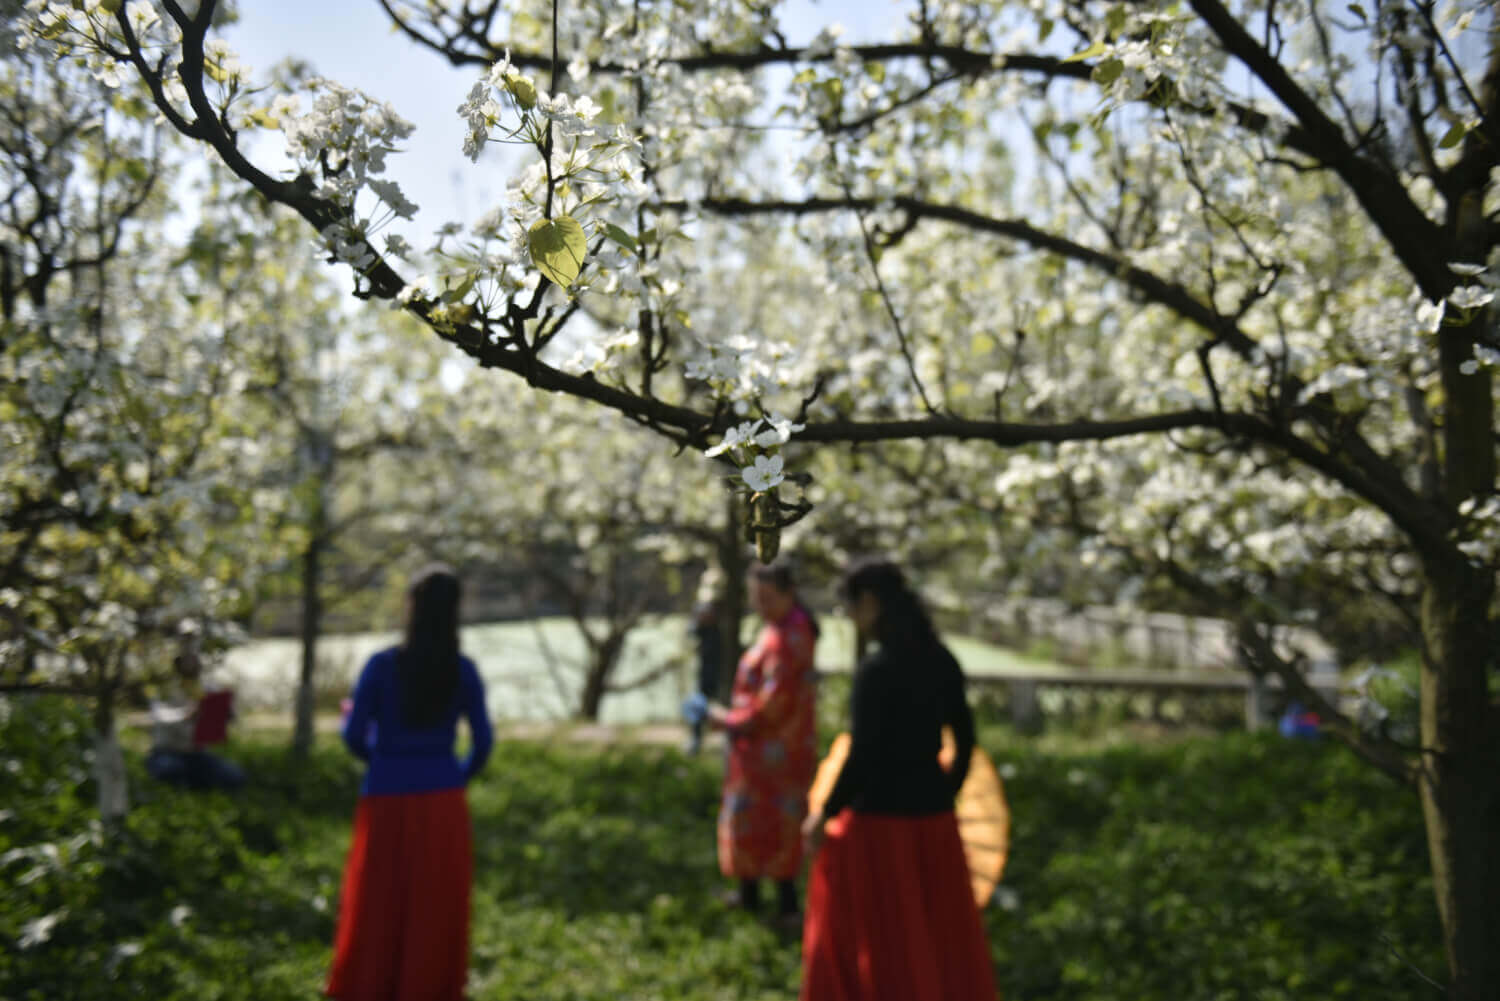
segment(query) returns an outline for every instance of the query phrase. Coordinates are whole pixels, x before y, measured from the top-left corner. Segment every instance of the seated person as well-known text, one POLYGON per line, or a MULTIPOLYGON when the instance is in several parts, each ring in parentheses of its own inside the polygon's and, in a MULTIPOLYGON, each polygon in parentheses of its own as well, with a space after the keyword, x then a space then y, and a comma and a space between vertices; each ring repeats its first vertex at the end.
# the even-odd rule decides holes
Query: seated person
POLYGON ((205 745, 223 742, 232 710, 232 691, 202 691, 202 664, 196 649, 194 634, 184 632, 178 654, 173 659, 174 679, 160 698, 151 702, 152 745, 146 760, 147 773, 159 780, 196 789, 236 789, 244 784, 245 776, 240 767, 203 749, 205 745))
POLYGON ((1297 739, 1316 740, 1320 737, 1321 720, 1317 712, 1309 711, 1300 701, 1290 700, 1278 721, 1279 732, 1285 737, 1297 739))

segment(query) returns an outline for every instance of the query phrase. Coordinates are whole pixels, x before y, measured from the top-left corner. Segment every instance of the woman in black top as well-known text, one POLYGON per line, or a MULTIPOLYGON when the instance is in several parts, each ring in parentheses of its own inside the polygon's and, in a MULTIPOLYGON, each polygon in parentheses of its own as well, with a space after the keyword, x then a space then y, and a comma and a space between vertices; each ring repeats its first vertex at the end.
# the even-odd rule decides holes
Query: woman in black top
POLYGON ((820 813, 810 816, 803 827, 809 851, 817 852, 809 882, 803 953, 802 1001, 994 1001, 995 991, 987 941, 975 906, 953 805, 974 748, 974 722, 966 701, 962 669, 940 640, 921 603, 894 563, 871 561, 855 565, 846 575, 842 595, 861 639, 878 644, 855 669, 852 697, 851 745, 848 758, 820 813), (951 727, 956 744, 953 768, 946 772, 938 762, 943 726, 951 727))

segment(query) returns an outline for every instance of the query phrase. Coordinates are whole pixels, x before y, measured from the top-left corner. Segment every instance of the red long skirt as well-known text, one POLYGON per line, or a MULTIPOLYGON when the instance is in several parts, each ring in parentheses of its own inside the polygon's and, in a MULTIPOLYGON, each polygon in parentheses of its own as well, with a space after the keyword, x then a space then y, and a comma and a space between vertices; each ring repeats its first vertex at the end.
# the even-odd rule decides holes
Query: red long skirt
POLYGON ((865 814, 845 810, 826 825, 827 836, 813 863, 809 881, 803 943, 802 1001, 996 1001, 996 991, 987 940, 973 899, 967 866, 954 813, 907 817, 865 814))
POLYGON ((454 789, 415 794, 366 796, 360 799, 355 813, 353 838, 344 873, 331 973, 324 994, 339 1001, 462 1001, 467 970, 470 893, 472 878, 472 834, 464 790, 454 789))

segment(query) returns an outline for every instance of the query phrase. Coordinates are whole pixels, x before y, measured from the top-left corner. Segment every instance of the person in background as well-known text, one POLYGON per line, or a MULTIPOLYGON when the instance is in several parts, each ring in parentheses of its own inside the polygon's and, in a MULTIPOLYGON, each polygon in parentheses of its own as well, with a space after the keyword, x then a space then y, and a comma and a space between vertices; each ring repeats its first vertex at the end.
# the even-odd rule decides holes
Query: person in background
POLYGON ((792 572, 785 562, 752 565, 747 581, 749 603, 765 623, 755 642, 738 663, 730 706, 708 704, 703 712, 709 723, 727 733, 728 755, 717 832, 719 862, 722 875, 739 881, 736 904, 751 912, 760 910, 760 880, 769 878, 777 884, 779 920, 789 929, 801 919, 795 880, 802 861, 800 826, 806 811, 806 795, 817 765, 814 651, 819 627, 799 600, 792 572))
POLYGON ((355 816, 352 842, 343 877, 332 966, 325 994, 340 1001, 461 1001, 466 980, 472 867, 472 836, 465 787, 483 769, 493 744, 483 685, 474 663, 460 653, 458 636, 459 580, 448 567, 435 564, 416 575, 408 590, 405 641, 370 657, 359 676, 341 735, 350 752, 368 763, 355 816), (461 762, 453 752, 459 716, 466 718, 472 744, 461 762))
POLYGON ((1281 735, 1288 738, 1315 741, 1321 738, 1321 719, 1317 713, 1308 709, 1299 700, 1291 699, 1278 719, 1278 729, 1281 735))
POLYGON ((229 706, 226 693, 211 693, 206 698, 202 678, 203 670, 196 627, 186 622, 179 631, 178 650, 172 660, 172 678, 149 707, 152 741, 145 763, 148 774, 157 780, 191 789, 238 789, 245 784, 245 774, 239 766, 206 750, 203 743, 204 722, 216 722, 217 738, 221 740, 229 706), (201 717, 206 703, 226 718, 207 721, 201 717))
MULTIPOLYGON (((722 634, 719 616, 719 601, 712 595, 698 603, 694 610, 691 631, 693 637, 697 662, 696 692, 705 702, 717 694, 722 646, 722 634)), ((690 735, 686 750, 691 755, 700 752, 705 721, 703 713, 689 713, 690 735)))
POLYGON ((954 808, 976 740, 961 668, 939 638, 920 601, 894 563, 868 560, 849 568, 842 588, 845 605, 862 640, 878 643, 858 664, 852 685, 851 751, 820 813, 808 816, 803 827, 808 850, 813 856, 803 937, 802 1001, 995 1001, 996 993, 986 937, 974 901, 954 808), (956 745, 953 768, 945 772, 938 760, 944 726, 951 727, 956 745))

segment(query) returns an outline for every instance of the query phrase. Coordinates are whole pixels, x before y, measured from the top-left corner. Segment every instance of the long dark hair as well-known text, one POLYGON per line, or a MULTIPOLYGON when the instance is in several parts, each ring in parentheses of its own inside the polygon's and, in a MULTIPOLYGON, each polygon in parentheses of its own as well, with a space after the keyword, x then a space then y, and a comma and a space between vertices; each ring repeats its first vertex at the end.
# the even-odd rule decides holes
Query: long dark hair
POLYGON ((789 560, 777 559, 768 564, 756 562, 750 567, 750 575, 763 584, 768 583, 784 594, 793 594, 795 608, 800 608, 808 620, 815 639, 820 636, 820 626, 812 611, 804 604, 796 593, 796 574, 789 560))
POLYGON ((459 580, 451 568, 443 564, 433 564, 416 573, 409 587, 410 608, 405 637, 398 656, 402 717, 409 727, 428 727, 440 724, 456 704, 460 680, 458 633, 459 580))
POLYGON ((866 558, 855 562, 846 570, 841 589, 844 598, 851 603, 866 593, 874 594, 880 605, 880 615, 875 625, 876 638, 886 650, 919 651, 940 645, 938 633, 920 598, 909 585, 899 567, 886 559, 866 558))

